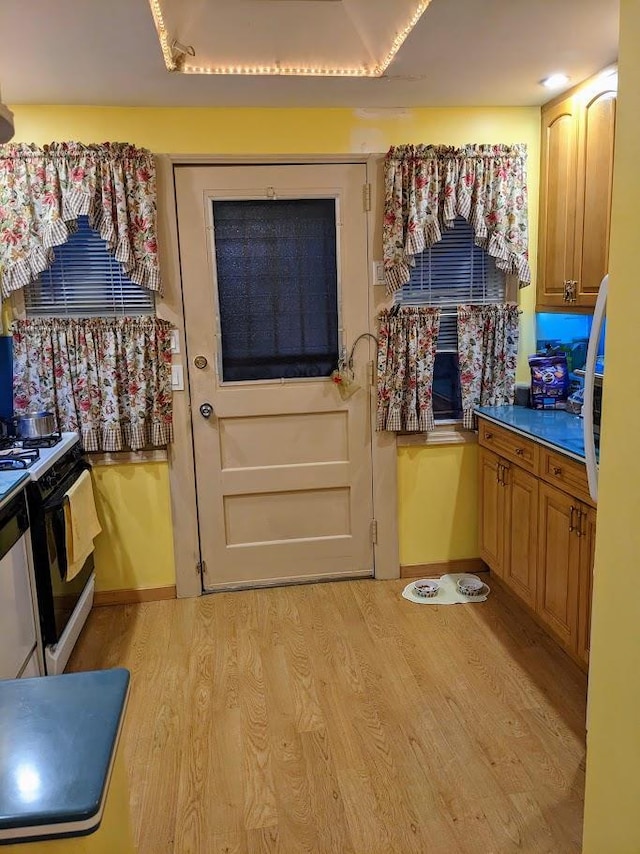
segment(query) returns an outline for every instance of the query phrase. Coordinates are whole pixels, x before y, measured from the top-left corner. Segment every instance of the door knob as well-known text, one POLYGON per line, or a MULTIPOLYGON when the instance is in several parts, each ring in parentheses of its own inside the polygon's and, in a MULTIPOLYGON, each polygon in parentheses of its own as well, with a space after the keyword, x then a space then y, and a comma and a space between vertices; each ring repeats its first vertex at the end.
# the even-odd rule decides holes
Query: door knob
POLYGON ((213 406, 208 402, 200 405, 199 410, 202 416, 207 419, 211 417, 214 412, 213 406))

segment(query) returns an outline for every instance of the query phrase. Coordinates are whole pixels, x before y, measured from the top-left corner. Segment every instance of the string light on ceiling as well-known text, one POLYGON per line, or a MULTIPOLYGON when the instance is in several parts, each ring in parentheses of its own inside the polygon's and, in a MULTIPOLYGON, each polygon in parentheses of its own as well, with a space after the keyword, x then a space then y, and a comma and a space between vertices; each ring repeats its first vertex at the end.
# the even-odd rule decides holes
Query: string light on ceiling
POLYGON ((378 78, 383 76, 405 41, 415 27, 432 0, 419 0, 410 19, 396 34, 388 52, 380 62, 372 67, 366 65, 350 67, 306 66, 291 66, 278 63, 271 65, 194 65, 186 62, 187 56, 196 56, 193 46, 185 46, 170 37, 166 28, 160 0, 149 0, 150 5, 164 60, 167 70, 196 75, 280 76, 347 77, 378 78))

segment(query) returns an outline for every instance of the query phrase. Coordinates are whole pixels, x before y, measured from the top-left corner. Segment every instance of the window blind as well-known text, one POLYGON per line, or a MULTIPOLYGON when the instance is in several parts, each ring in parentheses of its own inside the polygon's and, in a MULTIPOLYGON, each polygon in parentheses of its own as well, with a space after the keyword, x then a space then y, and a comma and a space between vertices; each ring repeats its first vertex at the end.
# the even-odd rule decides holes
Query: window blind
POLYGON ((127 279, 120 264, 108 251, 100 235, 90 228, 86 215, 78 219, 78 230, 70 236, 68 242, 55 248, 55 260, 52 266, 43 272, 37 280, 25 288, 25 305, 27 316, 32 317, 56 316, 61 317, 89 317, 127 315, 133 316, 155 314, 154 293, 127 279))
POLYGON ((443 230, 442 240, 415 257, 415 266, 412 270, 410 281, 397 292, 396 300, 406 305, 423 305, 440 306, 442 311, 437 350, 441 352, 457 352, 457 304, 487 304, 504 302, 506 289, 506 275, 496 268, 494 260, 482 248, 475 245, 473 229, 465 220, 458 217, 453 229, 443 230))

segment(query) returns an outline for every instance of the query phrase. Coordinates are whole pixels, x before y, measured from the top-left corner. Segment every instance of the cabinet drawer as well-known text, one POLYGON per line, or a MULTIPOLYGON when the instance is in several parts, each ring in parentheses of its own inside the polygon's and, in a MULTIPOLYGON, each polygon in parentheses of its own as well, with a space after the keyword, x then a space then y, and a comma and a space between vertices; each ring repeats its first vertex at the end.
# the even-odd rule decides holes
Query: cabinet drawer
POLYGON ((569 494, 593 506, 593 502, 589 493, 586 466, 567 457, 541 447, 540 452, 541 457, 540 470, 540 476, 549 483, 563 490, 569 494))
POLYGON ((492 450, 503 457, 532 472, 537 472, 538 446, 533 442, 511 431, 479 418, 479 444, 492 450))

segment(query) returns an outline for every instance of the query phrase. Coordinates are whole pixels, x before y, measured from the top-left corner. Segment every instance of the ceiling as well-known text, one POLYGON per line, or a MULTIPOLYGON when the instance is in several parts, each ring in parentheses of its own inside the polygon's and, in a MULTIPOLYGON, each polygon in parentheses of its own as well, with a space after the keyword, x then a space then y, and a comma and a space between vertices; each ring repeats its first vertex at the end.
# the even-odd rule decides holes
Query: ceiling
POLYGON ((414 0, 154 0, 162 13, 168 36, 194 48, 195 56, 184 57, 189 65, 214 67, 271 65, 369 69, 383 74, 377 77, 266 76, 167 72, 149 0, 28 0, 1 0, 0 29, 4 36, 0 60, 0 82, 3 100, 9 104, 65 104, 189 106, 322 106, 376 108, 427 106, 535 105, 553 97, 538 81, 553 71, 565 71, 574 83, 611 64, 617 57, 619 0, 432 0, 404 41, 395 38, 422 4, 414 0), (385 71, 383 61, 393 49, 394 40, 402 42, 385 71))

